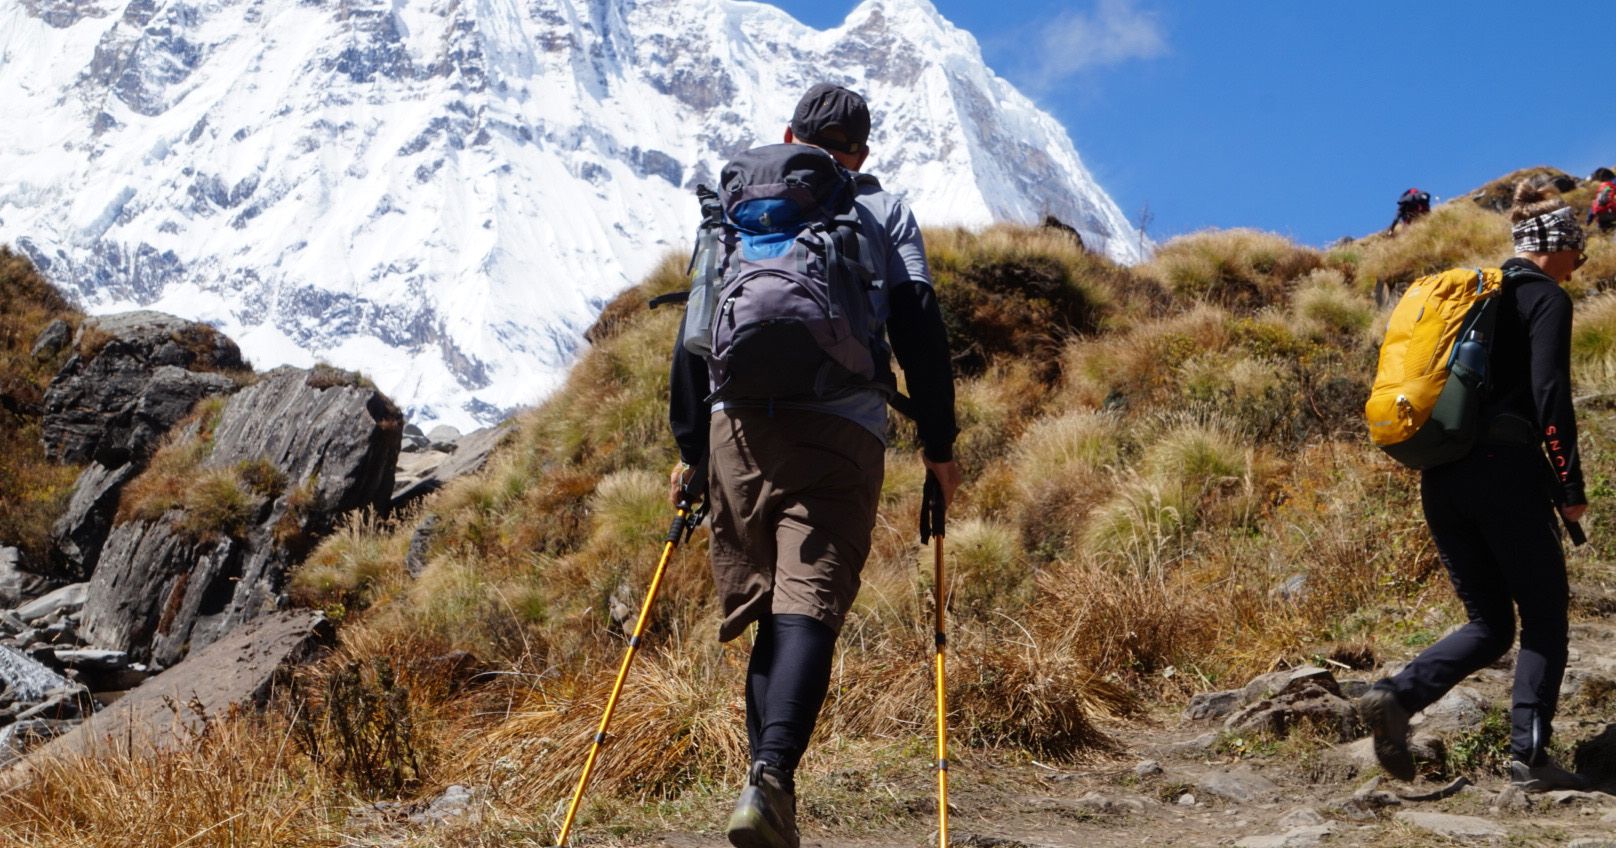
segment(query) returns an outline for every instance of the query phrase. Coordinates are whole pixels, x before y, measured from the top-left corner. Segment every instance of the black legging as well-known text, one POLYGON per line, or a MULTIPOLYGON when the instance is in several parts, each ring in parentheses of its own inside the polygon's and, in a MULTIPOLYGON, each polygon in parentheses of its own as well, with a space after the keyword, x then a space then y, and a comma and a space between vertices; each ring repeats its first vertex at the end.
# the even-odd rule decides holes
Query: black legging
POLYGON ((1425 515, 1440 555, 1471 621, 1419 654, 1399 675, 1376 685, 1393 690, 1400 705, 1412 714, 1436 701, 1465 677, 1504 656, 1514 641, 1516 607, 1521 619, 1520 651, 1516 662, 1512 709, 1512 754, 1532 766, 1548 747, 1568 650, 1568 585, 1564 558, 1553 509, 1546 492, 1544 458, 1535 448, 1483 445, 1464 459, 1423 472, 1421 492, 1425 515))
POLYGON ((767 614, 758 621, 757 636, 749 662, 745 694, 747 726, 753 761, 762 760, 785 772, 789 780, 799 762, 814 729, 819 712, 828 691, 836 633, 828 626, 809 616, 767 614))

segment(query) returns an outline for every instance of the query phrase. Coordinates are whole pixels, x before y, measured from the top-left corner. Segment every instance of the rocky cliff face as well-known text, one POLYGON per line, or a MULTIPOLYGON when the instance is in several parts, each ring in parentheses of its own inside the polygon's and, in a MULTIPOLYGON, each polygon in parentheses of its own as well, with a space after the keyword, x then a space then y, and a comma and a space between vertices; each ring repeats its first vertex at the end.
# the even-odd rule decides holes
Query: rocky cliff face
POLYGON ((697 214, 692 190, 740 148, 778 140, 796 96, 824 77, 863 89, 873 104, 877 126, 869 169, 912 202, 923 223, 979 225, 998 220, 1033 222, 1049 213, 1079 228, 1086 243, 1126 262, 1138 258, 1142 247, 1123 216, 1085 169, 1064 129, 987 68, 972 37, 944 21, 926 0, 866 0, 840 28, 815 32, 768 5, 727 0, 545 0, 506 7, 425 0, 277 4, 246 0, 200 4, 155 0, 14 0, 0 4, 0 113, 29 116, 35 130, 0 145, 0 240, 12 240, 50 276, 97 312, 152 307, 219 326, 260 365, 332 363, 368 373, 420 423, 448 422, 466 431, 536 399, 557 383, 603 303, 688 239, 697 214))

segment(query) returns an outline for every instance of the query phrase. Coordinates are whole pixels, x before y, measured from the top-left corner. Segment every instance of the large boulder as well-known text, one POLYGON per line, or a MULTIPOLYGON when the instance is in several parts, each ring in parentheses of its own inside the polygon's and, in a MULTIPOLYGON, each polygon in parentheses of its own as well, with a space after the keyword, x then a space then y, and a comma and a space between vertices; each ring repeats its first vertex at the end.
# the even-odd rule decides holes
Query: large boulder
POLYGON ((271 372, 227 401, 210 433, 193 429, 188 438, 207 440, 195 476, 220 490, 218 497, 171 505, 158 515, 132 518, 111 530, 92 577, 80 631, 89 643, 168 666, 261 613, 285 606, 284 578, 317 538, 329 532, 342 513, 363 508, 387 510, 404 422, 397 408, 375 388, 339 371, 282 369, 271 372))
POLYGON ((61 462, 79 463, 94 459, 111 468, 149 456, 163 435, 201 398, 230 391, 236 384, 221 372, 240 371, 248 368, 235 343, 209 326, 160 313, 144 311, 87 319, 74 337, 75 351, 46 389, 43 440, 47 456, 61 462))
MULTIPOLYGON (((169 748, 201 729, 205 721, 228 714, 232 708, 261 706, 288 667, 308 658, 332 640, 333 628, 321 613, 293 609, 263 616, 207 647, 198 650, 180 664, 147 681, 75 729, 33 753, 33 757, 71 756, 103 751, 127 751, 132 743, 137 751, 150 747, 169 748), (194 705, 175 711, 174 705, 194 705)), ((5 766, 5 752, 0 750, 0 768, 5 766)))

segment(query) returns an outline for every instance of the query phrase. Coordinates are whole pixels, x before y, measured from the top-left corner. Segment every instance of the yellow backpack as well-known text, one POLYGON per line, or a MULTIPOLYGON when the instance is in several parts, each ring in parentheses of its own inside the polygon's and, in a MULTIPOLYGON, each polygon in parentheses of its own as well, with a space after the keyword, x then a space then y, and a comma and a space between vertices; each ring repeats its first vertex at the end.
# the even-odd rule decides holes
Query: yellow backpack
POLYGON ((1421 470, 1458 459, 1468 453, 1478 437, 1480 404, 1488 384, 1487 371, 1496 318, 1495 304, 1504 284, 1501 269, 1454 269, 1414 280, 1394 307, 1381 348, 1375 381, 1365 408, 1371 441, 1401 463, 1421 470))

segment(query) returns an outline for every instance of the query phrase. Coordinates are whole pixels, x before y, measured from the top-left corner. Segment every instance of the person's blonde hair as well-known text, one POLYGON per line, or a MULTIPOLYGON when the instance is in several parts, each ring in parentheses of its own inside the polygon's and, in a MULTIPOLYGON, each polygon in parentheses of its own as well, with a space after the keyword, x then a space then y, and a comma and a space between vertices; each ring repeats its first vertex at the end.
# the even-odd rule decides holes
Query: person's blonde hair
POLYGON ((1517 184, 1510 213, 1512 223, 1517 223, 1555 211, 1566 206, 1558 191, 1545 182, 1537 179, 1526 179, 1517 184))

